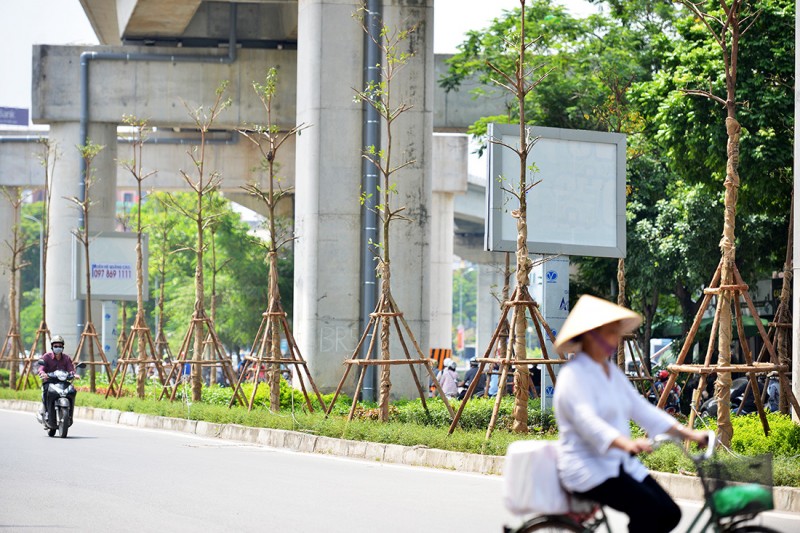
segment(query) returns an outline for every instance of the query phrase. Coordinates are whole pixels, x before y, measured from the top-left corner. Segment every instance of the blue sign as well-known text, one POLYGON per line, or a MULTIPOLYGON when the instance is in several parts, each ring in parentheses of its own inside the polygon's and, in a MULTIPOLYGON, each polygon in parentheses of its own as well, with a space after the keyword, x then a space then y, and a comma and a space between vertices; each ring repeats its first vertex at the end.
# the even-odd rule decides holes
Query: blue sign
POLYGON ((6 125, 29 126, 29 114, 28 109, 0 107, 0 125, 6 125))
POLYGON ((546 278, 548 283, 554 283, 557 281, 558 277, 558 273, 554 270, 548 270, 546 273, 546 278))

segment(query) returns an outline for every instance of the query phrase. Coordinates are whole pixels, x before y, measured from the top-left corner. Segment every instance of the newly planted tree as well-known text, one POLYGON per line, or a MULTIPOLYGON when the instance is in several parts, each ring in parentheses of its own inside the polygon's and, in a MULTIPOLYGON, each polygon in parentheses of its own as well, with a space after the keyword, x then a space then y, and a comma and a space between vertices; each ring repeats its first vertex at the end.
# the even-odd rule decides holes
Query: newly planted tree
MULTIPOLYGON (((155 171, 145 172, 143 162, 143 150, 147 135, 148 125, 146 120, 127 115, 122 118, 124 123, 133 128, 132 159, 120 162, 122 166, 128 171, 137 183, 137 197, 136 230, 137 234, 136 259, 137 312, 130 336, 126 338, 120 354, 120 360, 112 380, 112 385, 120 375, 119 384, 123 384, 129 363, 138 362, 137 383, 136 390, 139 398, 145 398, 145 387, 149 364, 154 365, 159 380, 164 384, 164 373, 160 358, 155 348, 150 330, 147 324, 144 306, 144 282, 146 273, 144 266, 142 211, 142 184, 144 180, 153 175, 155 171), (134 342, 136 346, 134 357, 134 342)), ((123 329, 125 315, 123 306, 123 329)), ((118 394, 123 390, 119 387, 118 394)))
POLYGON ((52 202, 52 189, 51 184, 54 177, 55 168, 59 155, 57 144, 46 138, 41 138, 39 142, 41 149, 39 161, 44 170, 44 182, 42 211, 40 215, 41 233, 41 252, 40 264, 42 268, 40 274, 41 283, 40 292, 42 316, 42 321, 37 331, 30 352, 32 358, 36 354, 43 354, 47 349, 50 332, 46 322, 46 298, 47 272, 44 267, 47 263, 47 258, 50 229, 50 213, 52 202), (39 351, 39 343, 41 339, 41 351, 39 351))
POLYGON ((38 160, 44 169, 44 182, 42 210, 39 214, 40 234, 40 280, 39 295, 41 299, 41 319, 35 333, 34 338, 19 381, 20 388, 24 390, 28 384, 28 376, 37 374, 33 371, 34 363, 40 355, 46 352, 50 335, 46 322, 46 292, 47 272, 44 267, 47 263, 47 254, 49 239, 51 196, 52 192, 51 185, 58 156, 57 145, 45 137, 38 140, 41 150, 38 160))
MULTIPOLYGON (((353 365, 361 366, 362 371, 359 376, 349 417, 353 416, 358 396, 365 378, 367 366, 376 365, 380 366, 379 389, 379 420, 386 421, 389 417, 389 404, 392 385, 390 370, 394 363, 408 366, 425 408, 425 393, 412 364, 422 364, 451 414, 453 412, 429 366, 430 360, 423 355, 391 293, 391 228, 394 221, 410 220, 404 214, 406 207, 397 205, 398 187, 395 174, 416 162, 413 158, 396 162, 394 134, 403 115, 413 107, 408 102, 397 101, 393 91, 393 83, 406 65, 415 57, 409 42, 418 29, 416 25, 395 30, 381 22, 376 33, 372 24, 367 23, 367 18, 372 16, 363 4, 354 15, 363 30, 381 51, 382 59, 375 67, 380 71, 379 80, 368 82, 363 89, 356 89, 355 101, 373 108, 382 121, 384 140, 383 147, 374 145, 365 147, 363 157, 377 170, 379 183, 377 190, 378 197, 374 210, 381 224, 381 241, 367 243, 376 248, 377 273, 381 281, 377 306, 355 350, 353 359, 345 361, 347 367, 334 395, 333 404, 353 365), (390 360, 390 339, 393 324, 405 353, 405 359, 390 360), (401 320, 419 358, 412 360, 400 326, 401 320), (359 360, 358 355, 370 330, 372 334, 366 357, 359 360), (379 357, 377 361, 370 360, 376 339, 379 339, 379 357)), ((373 191, 362 191, 362 205, 372 199, 373 191)))
POLYGON ((291 333, 281 301, 279 286, 278 258, 280 250, 294 239, 290 226, 279 218, 277 211, 278 205, 293 189, 289 187, 284 188, 279 177, 276 159, 282 146, 309 126, 301 123, 283 132, 274 122, 272 114, 277 82, 277 69, 269 68, 264 83, 253 82, 253 89, 262 104, 265 114, 266 123, 262 125, 256 124, 240 132, 257 147, 261 154, 260 174, 266 174, 267 184, 266 189, 256 181, 242 188, 267 208, 267 227, 269 234, 266 258, 269 274, 267 310, 262 315, 262 321, 238 382, 237 390, 248 376, 253 382, 253 389, 247 408, 252 409, 259 382, 258 377, 262 370, 266 370, 266 379, 270 392, 270 410, 277 412, 280 408, 280 390, 281 364, 294 365, 295 369, 303 369, 305 376, 300 376, 298 381, 303 391, 308 408, 313 408, 305 388, 305 379, 311 386, 324 410, 325 406, 291 333), (285 359, 281 351, 281 335, 286 341, 289 353, 285 359))
MULTIPOLYGON (((529 124, 526 119, 525 99, 545 79, 548 73, 542 64, 531 65, 529 50, 536 40, 527 40, 525 29, 526 0, 520 0, 521 9, 519 34, 506 41, 506 46, 517 50, 518 56, 515 62, 513 72, 509 73, 490 63, 489 66, 494 73, 492 81, 502 87, 516 98, 519 117, 519 145, 512 146, 497 139, 490 139, 490 142, 501 145, 515 153, 519 159, 519 171, 518 180, 509 187, 504 185, 503 189, 514 197, 518 203, 518 207, 510 213, 516 219, 517 235, 516 263, 515 274, 518 293, 527 293, 533 263, 529 256, 528 241, 527 195, 538 182, 528 179, 528 173, 536 169, 527 162, 536 140, 532 138, 529 124)), ((515 401, 513 431, 518 432, 527 432, 528 423, 527 410, 529 396, 530 378, 527 364, 517 363, 515 371, 514 381, 515 391, 515 401)), ((515 355, 517 361, 527 358, 525 342, 528 322, 524 307, 515 307, 511 322, 513 333, 514 345, 509 347, 515 355)))
MULTIPOLYGON (((83 177, 83 197, 72 197, 66 198, 73 203, 80 212, 80 226, 72 232, 83 249, 84 272, 86 293, 85 300, 85 327, 81 334, 75 354, 75 361, 80 360, 84 347, 88 349, 89 359, 86 363, 90 366, 90 392, 96 392, 96 372, 95 367, 99 365, 104 367, 110 380, 111 370, 92 320, 92 308, 90 246, 93 236, 89 229, 91 208, 92 204, 91 189, 96 179, 92 166, 94 160, 105 147, 87 140, 86 144, 77 147, 84 163, 85 173, 83 177), (95 360, 95 348, 100 359, 95 360)), ((109 385, 109 390, 113 390, 113 385, 109 385)))
POLYGON ((9 376, 9 385, 12 389, 16 389, 17 372, 20 361, 24 361, 24 350, 21 343, 19 327, 18 293, 17 289, 20 271, 30 264, 22 259, 24 251, 32 245, 22 233, 19 222, 22 203, 25 198, 21 189, 17 187, 3 187, 2 191, 5 198, 12 207, 14 223, 12 227, 12 238, 2 244, 8 248, 10 258, 7 264, 0 265, 9 272, 9 329, 0 348, 0 363, 8 363, 10 371, 9 376))
MULTIPOLYGON (((158 294, 156 306, 157 317, 155 324, 157 334, 155 342, 156 353, 162 361, 171 365, 173 356, 168 343, 164 329, 165 323, 165 311, 164 307, 166 290, 167 264, 167 258, 170 252, 170 237, 176 225, 176 220, 169 218, 166 209, 162 211, 151 226, 154 237, 155 235, 154 245, 151 250, 151 256, 156 260, 156 283, 158 287, 158 294)), ((161 202, 160 196, 157 201, 161 202)))
MULTIPOLYGON (((223 82, 217 89, 214 103, 209 107, 202 106, 191 108, 185 104, 200 136, 200 143, 187 153, 194 167, 190 173, 180 169, 181 176, 194 193, 194 205, 188 208, 176 199, 174 195, 167 195, 165 203, 191 221, 196 232, 196 241, 192 250, 195 255, 195 302, 190 324, 178 355, 179 363, 189 362, 191 369, 191 399, 196 402, 200 401, 202 392, 202 370, 204 354, 207 347, 211 352, 210 357, 221 364, 227 380, 232 383, 234 379, 229 357, 223 350, 215 331, 213 323, 206 313, 205 306, 204 267, 204 256, 207 246, 204 237, 206 229, 219 214, 208 213, 209 197, 219 188, 221 177, 217 171, 207 172, 205 166, 208 134, 217 118, 230 104, 230 99, 224 98, 227 82, 223 82)), ((174 365, 170 373, 170 379, 180 371, 181 365, 174 365)), ((177 382, 170 393, 170 400, 175 398, 178 387, 177 382)), ((167 392, 165 387, 161 397, 167 392)))
MULTIPOLYGON (((747 346, 742 320, 740 297, 744 299, 753 315, 758 315, 736 265, 736 239, 735 234, 737 202, 740 186, 739 168, 741 127, 737 119, 737 81, 741 40, 761 14, 755 2, 744 0, 715 0, 701 1, 682 0, 682 2, 712 37, 722 57, 724 84, 724 95, 715 94, 712 83, 709 89, 685 89, 684 93, 703 97, 721 106, 725 112, 725 129, 727 136, 727 157, 725 175, 724 217, 723 234, 720 243, 722 254, 721 260, 710 286, 704 291, 706 295, 689 335, 689 341, 693 338, 702 315, 709 304, 710 295, 715 295, 717 299, 709 349, 703 367, 711 365, 712 350, 716 342, 718 355, 715 391, 719 438, 728 447, 734 434, 730 416, 730 404, 731 372, 738 369, 731 361, 731 345, 733 340, 734 308, 738 335, 747 364, 740 371, 747 371, 752 388, 757 389, 755 373, 779 369, 783 393, 788 396, 797 411, 798 407, 783 370, 776 366, 779 362, 771 342, 760 322, 756 321, 761 336, 771 355, 773 365, 762 366, 754 362, 747 346)), ((756 405, 766 433, 768 426, 760 397, 756 395, 756 405)), ((686 352, 685 345, 673 370, 697 371, 680 365, 686 352)), ((694 404, 698 403, 698 394, 705 386, 705 375, 701 371, 700 385, 695 393, 694 404)), ((665 394, 670 389, 675 378, 673 374, 665 387, 665 394)), ((666 395, 662 394, 659 405, 664 405, 666 395)))

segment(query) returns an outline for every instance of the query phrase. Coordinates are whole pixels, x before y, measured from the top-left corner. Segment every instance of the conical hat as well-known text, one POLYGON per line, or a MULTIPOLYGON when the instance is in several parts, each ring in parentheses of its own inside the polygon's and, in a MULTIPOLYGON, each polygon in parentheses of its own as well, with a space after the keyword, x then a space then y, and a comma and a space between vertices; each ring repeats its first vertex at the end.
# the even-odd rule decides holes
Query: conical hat
POLYGON ((575 338, 586 332, 607 324, 619 321, 621 323, 620 334, 627 334, 639 327, 643 318, 635 312, 602 299, 589 295, 583 295, 574 306, 557 336, 554 346, 560 354, 574 352, 580 344, 575 338))

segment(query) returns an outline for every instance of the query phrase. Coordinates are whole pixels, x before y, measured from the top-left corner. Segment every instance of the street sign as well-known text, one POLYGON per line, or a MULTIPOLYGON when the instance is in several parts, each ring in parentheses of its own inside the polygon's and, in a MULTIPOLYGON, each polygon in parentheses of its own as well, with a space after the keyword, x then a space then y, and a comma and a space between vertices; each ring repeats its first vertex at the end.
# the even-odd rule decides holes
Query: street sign
POLYGON ((0 107, 0 125, 6 125, 29 126, 29 110, 21 108, 14 108, 0 107))
MULTIPOLYGON (((92 295, 98 301, 114 300, 137 301, 136 263, 137 259, 136 249, 137 234, 133 232, 103 232, 90 236, 90 271, 92 295)), ((73 272, 72 295, 73 299, 86 299, 86 274, 83 244, 73 235, 73 272)), ((149 257, 147 234, 142 234, 143 270, 147 274, 149 257)), ((146 274, 143 280, 143 296, 147 300, 149 296, 148 278, 146 274)))
MULTIPOLYGON (((526 183, 540 182, 527 193, 528 211, 528 246, 531 253, 578 255, 605 257, 625 257, 625 232, 626 138, 624 134, 552 128, 532 127, 531 134, 537 141, 529 155, 526 183)), ((511 212, 519 207, 519 202, 509 191, 519 179, 519 156, 505 146, 491 142, 489 146, 485 243, 486 250, 516 252, 517 227, 511 212)), ((488 136, 508 146, 519 146, 519 127, 510 125, 489 124, 488 136)))

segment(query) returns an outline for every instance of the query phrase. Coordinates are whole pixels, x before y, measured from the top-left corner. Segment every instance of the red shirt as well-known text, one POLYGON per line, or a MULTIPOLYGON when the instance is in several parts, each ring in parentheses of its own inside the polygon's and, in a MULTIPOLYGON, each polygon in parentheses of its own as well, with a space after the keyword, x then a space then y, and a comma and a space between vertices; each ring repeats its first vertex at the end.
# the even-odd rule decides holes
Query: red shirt
POLYGON ((44 364, 39 366, 38 374, 43 379, 47 379, 47 374, 57 370, 64 370, 68 372, 75 372, 75 367, 70 357, 66 354, 62 352, 60 360, 56 360, 54 352, 48 352, 43 355, 42 359, 44 364))

